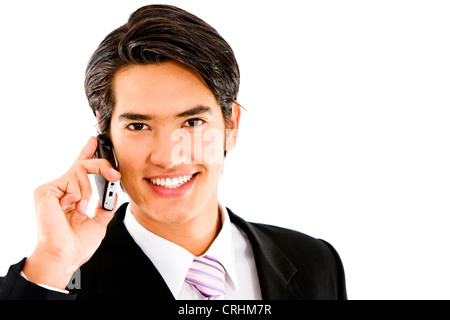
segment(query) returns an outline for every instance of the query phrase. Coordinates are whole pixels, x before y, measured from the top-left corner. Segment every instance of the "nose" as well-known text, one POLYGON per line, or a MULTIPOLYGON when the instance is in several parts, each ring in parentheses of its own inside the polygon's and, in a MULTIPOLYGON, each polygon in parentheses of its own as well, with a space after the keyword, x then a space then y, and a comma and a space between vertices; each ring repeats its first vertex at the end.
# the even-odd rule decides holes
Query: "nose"
POLYGON ((185 130, 175 130, 177 131, 155 135, 151 143, 152 143, 150 157, 150 161, 155 165, 168 169, 172 168, 182 163, 186 163, 189 158, 191 142, 190 140, 189 133, 185 130))

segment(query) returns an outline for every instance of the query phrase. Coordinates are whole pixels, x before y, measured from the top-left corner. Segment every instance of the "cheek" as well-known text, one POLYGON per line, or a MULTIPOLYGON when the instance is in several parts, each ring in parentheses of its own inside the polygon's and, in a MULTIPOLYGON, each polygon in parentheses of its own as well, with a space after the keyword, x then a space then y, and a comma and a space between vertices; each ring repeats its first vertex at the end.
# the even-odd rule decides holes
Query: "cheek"
POLYGON ((217 186, 223 170, 224 154, 224 144, 225 140, 223 131, 219 129, 210 129, 203 133, 201 156, 202 158, 202 165, 208 173, 206 177, 207 179, 206 186, 212 191, 216 189, 211 186, 217 186))
POLYGON ((173 163, 180 164, 188 164, 219 165, 223 164, 224 156, 224 144, 225 139, 223 130, 215 128, 210 128, 208 129, 197 129, 189 132, 189 131, 181 129, 176 131, 174 135, 172 135, 172 141, 176 142, 171 153, 173 163))
POLYGON ((141 167, 140 165, 145 159, 143 151, 143 148, 135 148, 132 144, 128 144, 124 143, 125 144, 119 144, 115 145, 116 149, 116 154, 119 165, 119 170, 122 175, 122 180, 126 180, 136 175, 137 171, 136 169, 141 167))
POLYGON ((224 160, 224 131, 220 129, 213 128, 207 130, 203 135, 202 144, 203 148, 202 149, 202 157, 203 163, 210 165, 222 165, 224 160))

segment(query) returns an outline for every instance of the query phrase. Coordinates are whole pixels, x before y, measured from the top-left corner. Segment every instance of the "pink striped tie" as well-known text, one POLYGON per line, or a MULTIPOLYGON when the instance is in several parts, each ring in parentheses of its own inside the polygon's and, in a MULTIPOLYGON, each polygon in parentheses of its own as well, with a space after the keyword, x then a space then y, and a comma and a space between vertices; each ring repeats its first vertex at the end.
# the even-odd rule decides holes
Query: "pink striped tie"
POLYGON ((203 296, 205 300, 223 300, 225 292, 225 268, 216 260, 209 256, 205 256, 201 257, 196 257, 193 261, 192 265, 187 274, 185 281, 198 289, 203 296))

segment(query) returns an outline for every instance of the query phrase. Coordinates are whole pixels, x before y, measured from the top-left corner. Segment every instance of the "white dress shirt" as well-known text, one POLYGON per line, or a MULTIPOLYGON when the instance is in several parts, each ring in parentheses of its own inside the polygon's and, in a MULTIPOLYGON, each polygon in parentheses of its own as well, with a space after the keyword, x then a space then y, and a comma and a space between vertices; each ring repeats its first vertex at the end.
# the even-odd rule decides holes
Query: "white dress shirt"
MULTIPOLYGON (((260 287, 252 248, 247 236, 236 226, 232 224, 226 211, 219 205, 219 211, 222 221, 222 228, 205 255, 209 255, 219 260, 226 270, 225 289, 225 299, 232 300, 252 299, 257 300, 261 299, 260 287)), ((203 298, 196 288, 185 282, 185 278, 194 258, 193 254, 180 246, 156 235, 146 229, 136 221, 131 211, 132 206, 128 205, 124 221, 126 228, 134 240, 155 266, 163 278, 174 297, 178 300, 198 300, 203 298)))

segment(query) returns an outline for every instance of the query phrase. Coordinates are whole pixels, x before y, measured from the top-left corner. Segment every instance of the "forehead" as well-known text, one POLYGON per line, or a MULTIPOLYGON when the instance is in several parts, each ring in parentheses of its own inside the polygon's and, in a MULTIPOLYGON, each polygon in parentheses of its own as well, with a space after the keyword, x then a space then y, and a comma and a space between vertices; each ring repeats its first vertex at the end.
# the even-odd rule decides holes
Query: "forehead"
POLYGON ((164 117, 169 115, 178 114, 186 110, 199 105, 210 107, 213 112, 220 112, 220 108, 215 97, 200 75, 195 71, 175 62, 170 61, 161 64, 143 65, 134 65, 118 71, 114 78, 113 87, 115 102, 114 114, 119 114, 127 112, 150 114, 154 117, 164 117))

